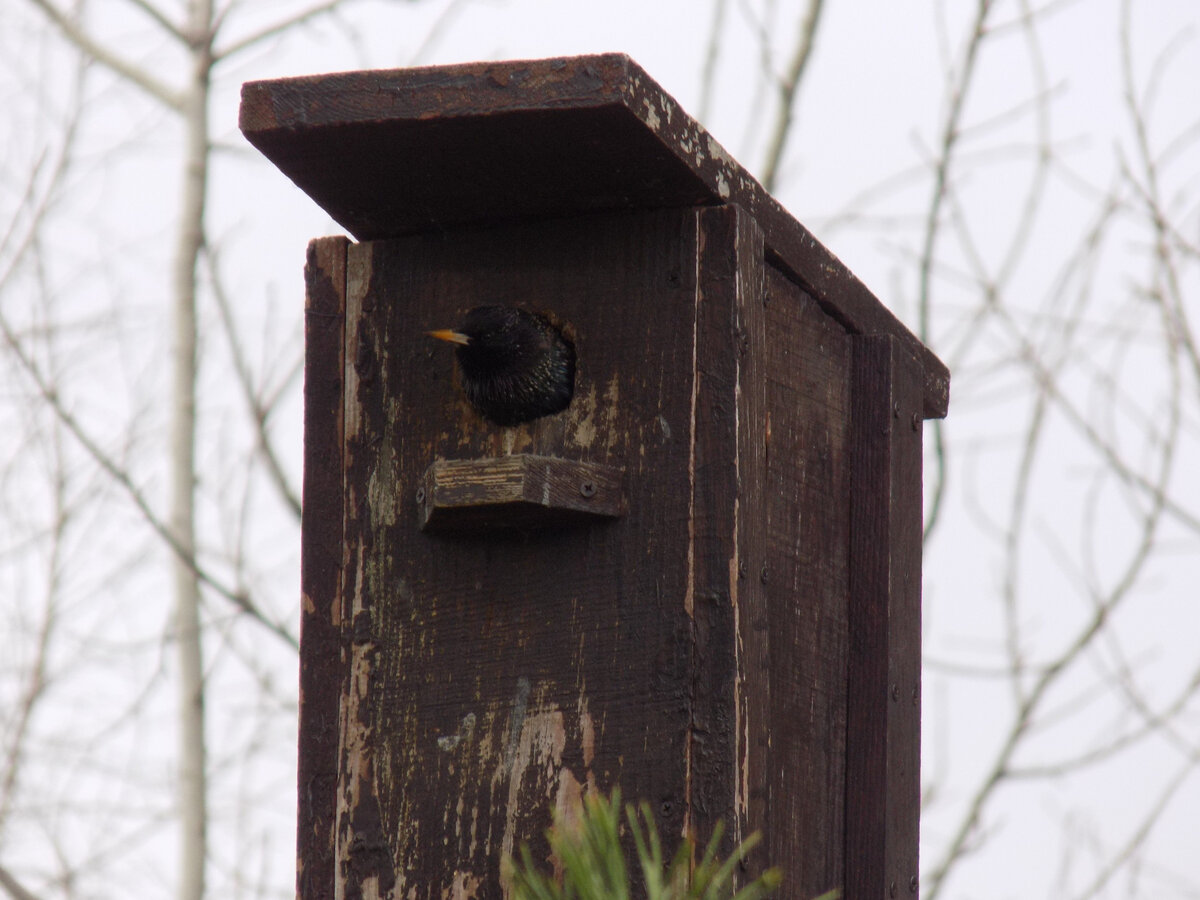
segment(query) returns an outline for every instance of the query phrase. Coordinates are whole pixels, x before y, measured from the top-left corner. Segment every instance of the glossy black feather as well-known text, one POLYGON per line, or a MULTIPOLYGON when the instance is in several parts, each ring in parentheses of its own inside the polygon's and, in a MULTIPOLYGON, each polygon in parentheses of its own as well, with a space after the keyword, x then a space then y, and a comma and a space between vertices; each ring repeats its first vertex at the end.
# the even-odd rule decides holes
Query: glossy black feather
POLYGON ((568 406, 573 396, 575 371, 575 350, 573 344, 544 316, 515 307, 501 306, 482 306, 471 310, 454 332, 466 336, 467 342, 456 347, 457 360, 468 399, 482 416, 499 425, 513 425, 560 412, 568 406))

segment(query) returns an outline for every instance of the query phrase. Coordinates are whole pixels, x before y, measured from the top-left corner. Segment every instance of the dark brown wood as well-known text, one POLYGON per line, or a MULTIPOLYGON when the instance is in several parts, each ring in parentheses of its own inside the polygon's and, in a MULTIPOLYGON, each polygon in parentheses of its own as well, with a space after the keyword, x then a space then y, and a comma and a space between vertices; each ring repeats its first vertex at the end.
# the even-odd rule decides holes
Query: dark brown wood
POLYGON ((851 333, 894 335, 923 364, 923 416, 944 417, 948 402, 949 375, 945 367, 860 282, 631 59, 618 53, 593 56, 342 73, 246 83, 243 88, 240 124, 245 137, 359 240, 377 240, 417 233, 603 210, 739 204, 763 230, 768 259, 851 333))
POLYGON ((526 454, 478 460, 438 460, 428 468, 416 498, 422 529, 444 533, 471 533, 508 528, 531 530, 545 527, 579 525, 624 515, 627 509, 621 468, 595 463, 526 454))
MULTIPOLYGON (((691 483, 692 575, 685 603, 694 624, 691 721, 687 754, 689 831, 704 840, 721 820, 726 825, 725 853, 753 830, 768 830, 766 785, 770 728, 767 716, 769 697, 765 596, 760 580, 746 575, 764 563, 765 535, 761 516, 765 406, 760 370, 765 333, 762 311, 764 257, 761 231, 744 211, 732 206, 700 211, 693 450, 688 471, 691 483)), ((756 855, 751 877, 761 868, 762 855, 756 855)))
POLYGON ((340 644, 343 548, 343 416, 344 328, 347 240, 340 236, 311 241, 306 266, 304 424, 305 456, 303 483, 301 577, 302 598, 299 715, 298 804, 297 893, 308 900, 331 900, 334 896, 334 802, 337 783, 338 717, 342 672, 340 644))
POLYGON ((850 488, 849 476, 851 355, 848 335, 813 299, 773 267, 767 267, 767 343, 763 366, 769 414, 766 430, 767 481, 765 507, 768 554, 766 570, 770 643, 771 721, 770 837, 769 858, 786 868, 786 897, 810 898, 842 885, 847 860, 842 839, 845 823, 846 660, 847 656, 850 488))
POLYGON ((755 220, 736 206, 626 213, 350 245, 340 238, 313 242, 309 259, 300 826, 300 896, 340 896, 499 897, 498 860, 527 840, 541 859, 552 810, 569 810, 583 793, 621 786, 626 797, 648 799, 663 835, 706 838, 719 818, 729 827, 725 849, 757 828, 767 837, 744 876, 769 862, 786 868, 785 897, 807 898, 844 884, 849 898, 907 892, 916 872, 919 747, 920 432, 924 370, 897 338, 855 336, 774 264, 755 220), (551 311, 573 333, 579 357, 575 400, 566 412, 511 429, 482 421, 460 391, 452 356, 424 334, 483 299, 551 311), (513 503, 537 482, 569 506, 580 474, 595 478, 598 497, 624 496, 623 517, 580 528, 421 531, 421 512, 461 512, 486 481, 517 494, 482 491, 492 502, 513 503))
POLYGON ((847 860, 846 900, 864 900, 917 895, 920 785, 921 539, 922 532, 921 435, 921 367, 900 342, 885 336, 854 337, 854 377, 852 398, 850 625, 848 693, 846 836, 847 860))
POLYGON ((337 853, 347 897, 377 890, 494 897, 499 856, 528 840, 541 855, 551 808, 566 809, 581 793, 620 784, 627 797, 649 798, 663 834, 707 837, 718 818, 729 826, 726 846, 759 828, 769 839, 746 873, 772 861, 788 868, 788 896, 808 896, 841 883, 844 782, 846 523, 850 514, 841 460, 847 428, 848 343, 843 330, 777 272, 765 270, 762 235, 744 211, 729 207, 593 218, 431 240, 412 238, 349 248, 346 575, 350 656, 345 666, 337 853), (600 527, 461 541, 421 533, 408 507, 432 457, 488 458, 509 451, 609 466, 625 463, 628 516, 600 527), (507 430, 485 424, 456 386, 452 360, 423 333, 475 303, 481 294, 552 310, 574 330, 579 357, 577 399, 565 414, 507 430), (798 500, 829 507, 798 515, 798 500))
POLYGON ((694 623, 685 605, 691 574, 690 529, 696 302, 697 217, 695 210, 670 210, 525 225, 502 230, 352 245, 348 261, 346 465, 346 595, 350 648, 343 702, 337 855, 347 898, 381 890, 418 898, 452 896, 499 897, 499 859, 529 840, 538 859, 548 853, 542 833, 554 808, 568 810, 583 792, 621 786, 627 797, 649 799, 664 835, 681 835, 691 812, 685 758, 692 723, 694 623), (465 540, 420 532, 411 502, 431 459, 492 458, 514 452, 625 467, 629 515, 603 525, 465 540), (575 399, 565 413, 513 428, 491 427, 471 409, 455 380, 453 357, 423 333, 486 299, 549 310, 573 330, 578 358, 575 399))

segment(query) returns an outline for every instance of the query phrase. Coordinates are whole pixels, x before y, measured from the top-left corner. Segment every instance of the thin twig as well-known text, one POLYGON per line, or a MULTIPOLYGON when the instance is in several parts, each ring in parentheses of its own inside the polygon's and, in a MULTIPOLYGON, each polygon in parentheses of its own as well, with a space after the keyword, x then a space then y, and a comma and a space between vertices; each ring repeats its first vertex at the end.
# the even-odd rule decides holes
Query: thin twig
MULTIPOLYGON (((925 343, 931 343, 932 270, 941 224, 941 211, 947 195, 950 170, 955 158, 955 150, 961 131, 961 122, 967 94, 973 80, 979 49, 986 36, 986 23, 992 0, 979 0, 962 67, 952 87, 950 104, 943 126, 937 163, 935 167, 933 191, 926 217, 923 244, 918 272, 918 337, 925 343)), ((939 522, 945 496, 948 470, 945 436, 941 419, 931 422, 933 442, 933 484, 923 530, 923 540, 927 542, 939 522)))
POLYGON ((697 120, 703 124, 708 122, 714 99, 714 88, 718 68, 722 34, 727 5, 727 0, 714 0, 712 14, 701 77, 700 94, 697 109, 697 120))
MULTIPOLYGON (((228 45, 214 50, 213 57, 215 63, 236 55, 264 41, 277 36, 291 28, 329 13, 344 4, 345 0, 323 0, 323 1, 239 39, 228 45)), ((220 28, 220 18, 214 25, 214 31, 220 28)))
POLYGON ((801 18, 799 36, 787 71, 778 83, 778 111, 773 132, 769 140, 762 172, 761 184, 769 192, 773 192, 777 186, 779 169, 786 144, 793 127, 796 100, 803 76, 811 57, 824 0, 809 0, 808 12, 801 18))
POLYGON ((421 42, 408 61, 408 65, 414 66, 423 64, 441 39, 447 33, 464 8, 471 0, 450 0, 427 31, 421 42))
POLYGON ((1080 900, 1088 900, 1099 895, 1113 878, 1145 842, 1155 825, 1160 822, 1168 805, 1177 795, 1187 781, 1200 767, 1200 751, 1183 761, 1177 772, 1160 793, 1154 804, 1148 809, 1139 826, 1132 833, 1117 853, 1107 854, 1104 866, 1089 885, 1078 896, 1080 900))
POLYGON ((63 403, 56 390, 48 384, 37 365, 24 350, 6 317, 0 311, 0 329, 21 366, 31 378, 42 399, 77 441, 113 480, 122 487, 153 531, 194 571, 197 578, 293 648, 298 648, 298 641, 284 626, 269 619, 244 593, 229 588, 203 567, 195 557, 187 554, 168 526, 153 509, 127 473, 101 448, 63 403))
POLYGON ((48 0, 29 0, 46 14, 67 40, 94 60, 141 89, 155 99, 174 111, 181 112, 184 106, 183 94, 158 79, 148 71, 135 65, 98 42, 77 22, 48 0))
POLYGON ((168 18, 164 13, 147 0, 126 0, 155 21, 164 31, 181 44, 186 45, 190 42, 179 26, 168 18))
POLYGON ((38 896, 26 889, 13 873, 4 866, 0 864, 0 885, 7 893, 12 900, 41 900, 38 896))
POLYGON ((1177 273, 1171 254, 1171 228, 1167 225, 1162 203, 1158 169, 1149 141, 1147 122, 1142 107, 1151 100, 1168 54, 1164 52, 1155 63, 1155 73, 1147 89, 1148 95, 1144 102, 1138 102, 1132 59, 1132 41, 1131 4, 1126 0, 1121 7, 1121 57, 1123 82, 1126 104, 1133 127, 1146 184, 1143 195, 1155 234, 1155 250, 1170 300, 1164 307, 1171 317, 1173 326, 1191 364, 1197 387, 1200 391, 1200 352, 1184 303, 1177 273))
MULTIPOLYGON (((983 810, 1002 782, 1009 777, 1013 757, 1031 729, 1034 719, 1050 689, 1105 627, 1118 607, 1129 597, 1149 560, 1154 548, 1157 533, 1167 509, 1166 487, 1172 475, 1181 417, 1177 401, 1172 406, 1172 412, 1159 463, 1158 477, 1152 485, 1150 507, 1143 517, 1140 538, 1121 576, 1105 597, 1097 600, 1090 618, 1080 629, 1073 640, 1033 683, 1016 706, 1011 727, 987 774, 973 795, 967 809, 931 878, 928 897, 932 900, 940 893, 950 872, 966 851, 969 838, 980 823, 983 810)), ((1022 357, 1031 367, 1040 390, 1048 397, 1057 400, 1062 395, 1052 375, 1027 340, 1013 327, 1013 337, 1022 346, 1022 357)), ((1004 308, 998 308, 999 320, 1012 323, 1004 308)))
POLYGON ((253 376, 240 341, 228 296, 221 278, 215 253, 210 246, 205 254, 210 282, 227 338, 236 376, 255 429, 256 446, 271 479, 279 495, 298 521, 301 513, 301 500, 289 482, 272 443, 267 426, 271 411, 255 387, 253 376))

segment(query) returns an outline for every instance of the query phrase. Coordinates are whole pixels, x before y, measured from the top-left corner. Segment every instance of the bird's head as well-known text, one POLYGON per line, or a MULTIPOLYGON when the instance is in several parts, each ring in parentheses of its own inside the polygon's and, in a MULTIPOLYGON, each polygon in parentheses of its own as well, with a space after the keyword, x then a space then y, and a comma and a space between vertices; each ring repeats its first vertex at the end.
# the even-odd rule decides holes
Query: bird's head
POLYGON ((468 399, 483 416, 499 424, 514 424, 562 411, 569 404, 574 390, 575 354, 573 343, 544 315, 509 306, 482 306, 470 310, 457 328, 426 332, 431 337, 455 344, 458 363, 468 399))

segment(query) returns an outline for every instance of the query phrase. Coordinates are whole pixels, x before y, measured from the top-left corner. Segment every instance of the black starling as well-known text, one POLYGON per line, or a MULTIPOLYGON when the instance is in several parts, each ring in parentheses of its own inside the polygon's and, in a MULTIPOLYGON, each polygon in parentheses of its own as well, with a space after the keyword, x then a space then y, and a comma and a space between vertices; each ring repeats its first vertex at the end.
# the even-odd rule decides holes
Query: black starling
POLYGON ((428 332, 430 336, 457 344, 456 355, 468 399, 481 416, 499 425, 514 425, 559 412, 567 407, 574 395, 575 351, 572 342, 543 315, 514 307, 493 305, 472 308, 458 328, 428 332))

